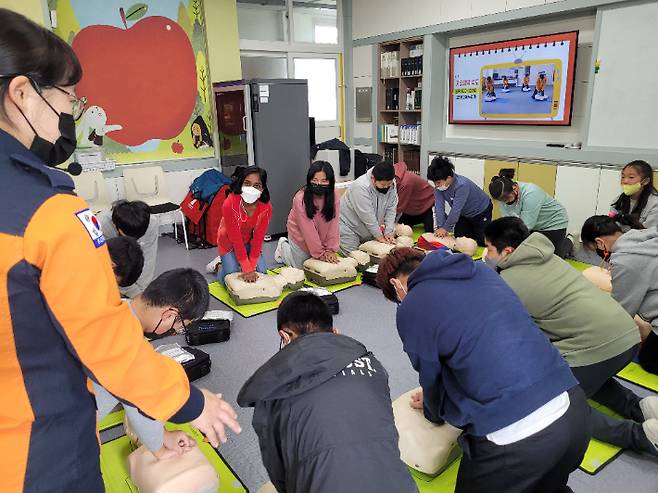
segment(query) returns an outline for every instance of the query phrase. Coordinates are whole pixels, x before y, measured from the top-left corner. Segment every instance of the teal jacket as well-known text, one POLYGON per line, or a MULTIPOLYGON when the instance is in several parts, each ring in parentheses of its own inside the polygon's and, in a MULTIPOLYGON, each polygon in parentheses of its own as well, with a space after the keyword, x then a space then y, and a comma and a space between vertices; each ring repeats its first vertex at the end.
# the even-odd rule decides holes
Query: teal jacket
POLYGON ((540 187, 532 183, 518 182, 520 192, 519 199, 513 205, 508 205, 503 202, 500 203, 500 209, 503 217, 512 216, 519 217, 531 231, 553 231, 567 228, 568 224, 568 218, 566 210, 557 200, 550 196, 540 187))
POLYGON ((555 255, 552 243, 542 233, 532 233, 522 244, 498 264, 502 276, 523 302, 535 322, 544 332, 572 368, 592 365, 617 356, 640 342, 639 332, 633 319, 610 295, 596 287, 566 262, 555 255))

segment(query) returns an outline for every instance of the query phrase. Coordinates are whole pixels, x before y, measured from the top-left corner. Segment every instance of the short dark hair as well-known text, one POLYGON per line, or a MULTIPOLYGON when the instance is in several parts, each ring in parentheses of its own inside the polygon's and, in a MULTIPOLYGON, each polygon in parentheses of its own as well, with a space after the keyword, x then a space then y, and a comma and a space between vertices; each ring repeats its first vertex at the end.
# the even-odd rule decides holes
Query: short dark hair
POLYGON ((28 77, 36 87, 43 89, 55 86, 71 86, 76 84, 82 79, 82 70, 79 60, 70 45, 49 30, 28 19, 22 15, 7 9, 0 9, 0 75, 7 76, 0 79, 0 116, 5 116, 4 101, 8 86, 14 76, 24 75, 28 77))
POLYGON ((282 302, 278 309, 277 316, 277 330, 281 330, 285 328, 292 330, 295 334, 300 335, 317 332, 331 332, 333 329, 333 318, 326 304, 317 296, 308 292, 295 292, 288 295, 282 302))
POLYGON ((394 166, 389 162, 385 161, 381 161, 372 168, 372 175, 376 181, 389 181, 395 179, 395 171, 394 166))
POLYGON ((396 293, 394 288, 389 281, 399 275, 409 275, 417 268, 425 257, 423 253, 416 249, 408 247, 393 248, 394 249, 380 261, 376 280, 376 284, 380 288, 387 299, 394 302, 398 301, 396 293))
POLYGON ((530 231, 520 218, 510 216, 501 218, 494 221, 487 225, 484 232, 486 240, 490 242, 495 247, 498 252, 500 252, 507 247, 517 248, 530 235, 530 231))
POLYGON ((242 188, 245 178, 252 174, 258 174, 263 186, 263 190, 259 199, 258 200, 263 203, 268 203, 270 200, 270 193, 267 184, 267 173, 265 169, 259 167, 251 166, 249 167, 237 167, 234 173, 233 180, 230 186, 229 191, 234 194, 239 195, 242 193, 242 188))
POLYGON ((112 221, 116 228, 126 235, 138 239, 142 237, 146 232, 150 223, 151 209, 149 205, 141 201, 135 201, 119 200, 112 205, 112 221))
POLYGON ((589 246, 595 244, 595 239, 604 236, 609 236, 618 233, 623 233, 625 228, 634 229, 645 229, 643 224, 641 224, 635 215, 621 213, 616 215, 596 215, 587 219, 583 225, 581 231, 581 240, 584 245, 589 246))
POLYGON ((133 238, 125 236, 120 236, 107 239, 107 245, 111 259, 114 265, 113 268, 119 287, 128 287, 135 283, 139 278, 142 272, 144 263, 144 257, 142 249, 137 241, 133 238))
POLYGON ((203 275, 194 269, 186 268, 177 268, 162 273, 149 284, 142 294, 142 296, 148 305, 156 307, 172 306, 176 308, 181 318, 185 320, 196 320, 201 318, 209 308, 209 293, 208 284, 203 275))
POLYGON ((428 168, 427 175, 428 180, 433 181, 445 180, 448 176, 454 176, 454 166, 447 158, 440 156, 436 156, 432 161, 428 168))
POLYGON ((510 168, 511 169, 501 169, 498 175, 492 177, 489 187, 489 192, 492 198, 496 200, 501 200, 503 196, 508 195, 513 191, 513 187, 516 183, 513 179, 515 175, 515 170, 510 168))

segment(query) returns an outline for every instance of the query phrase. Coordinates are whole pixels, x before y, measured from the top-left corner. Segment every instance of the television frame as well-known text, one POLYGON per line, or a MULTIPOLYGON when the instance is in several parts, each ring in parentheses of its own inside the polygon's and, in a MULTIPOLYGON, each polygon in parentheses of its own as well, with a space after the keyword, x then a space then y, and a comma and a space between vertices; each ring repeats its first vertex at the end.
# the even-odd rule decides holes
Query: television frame
MULTIPOLYGON (((573 103, 573 98, 575 87, 575 77, 579 31, 571 31, 513 39, 503 41, 454 47, 449 49, 449 63, 448 124, 455 125, 514 125, 537 126, 568 126, 572 125, 573 103), (556 41, 570 41, 573 47, 569 51, 567 63, 567 75, 565 84, 567 88, 565 96, 565 112, 563 120, 516 120, 512 118, 506 119, 470 120, 455 120, 453 116, 454 68, 454 56, 459 54, 466 55, 477 52, 519 47, 519 46, 541 44, 556 41)), ((482 106, 482 90, 480 84, 479 89, 480 98, 478 103, 480 110, 482 106)), ((520 117, 512 113, 511 117, 520 117)), ((487 67, 492 65, 488 64, 480 69, 487 67)), ((519 64, 511 63, 514 67, 519 64)), ((500 65, 510 65, 508 64, 495 64, 500 65)))

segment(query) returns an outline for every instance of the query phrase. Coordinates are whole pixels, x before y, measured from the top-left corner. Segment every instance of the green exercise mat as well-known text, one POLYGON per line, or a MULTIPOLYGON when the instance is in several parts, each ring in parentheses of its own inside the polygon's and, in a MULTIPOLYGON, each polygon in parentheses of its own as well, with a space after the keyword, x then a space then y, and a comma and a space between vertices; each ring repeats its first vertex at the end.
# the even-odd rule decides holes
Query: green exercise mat
MULTIPOLYGON (((350 282, 337 284, 328 286, 320 286, 306 279, 304 283, 307 286, 317 288, 323 288, 331 292, 331 293, 335 293, 349 288, 354 286, 358 286, 362 284, 362 273, 358 273, 357 277, 354 281, 350 282)), ((274 269, 268 270, 268 273, 277 274, 279 273, 281 268, 274 269)))
POLYGON ((425 233, 424 226, 422 225, 417 225, 412 228, 413 229, 413 233, 412 237, 415 243, 417 242, 421 235, 425 233))
POLYGON ((658 393, 658 375, 646 372, 640 365, 634 362, 632 362, 620 371, 616 376, 622 379, 629 382, 644 388, 658 393))
POLYGON ((420 493, 454 493, 456 485, 458 472, 461 459, 461 457, 452 462, 442 473, 435 477, 430 476, 411 468, 410 469, 411 474, 417 486, 420 493))
POLYGON ((270 302, 249 304, 245 305, 237 305, 230 296, 225 287, 218 282, 209 284, 209 291, 211 295, 245 318, 264 313, 277 309, 280 304, 285 297, 293 291, 285 289, 277 300, 270 302))
MULTIPOLYGON (((581 470, 591 475, 595 475, 607 465, 619 456, 623 451, 621 448, 592 438, 590 442, 580 466, 581 470)), ((608 415, 621 418, 618 414, 606 407, 594 401, 588 400, 590 407, 608 415)))
MULTIPOLYGON (((100 455, 100 462, 106 493, 140 493, 129 477, 127 460, 129 455, 135 448, 126 435, 102 444, 100 455)), ((197 440, 197 445, 216 470, 220 479, 220 487, 217 493, 248 493, 248 490, 240 479, 226 462, 219 452, 214 449, 211 445, 203 441, 203 435, 189 424, 181 425, 174 425, 167 422, 166 429, 171 430, 180 430, 184 431, 197 440)))
POLYGON ((565 259, 567 263, 568 263, 577 270, 581 272, 582 272, 591 267, 593 267, 593 265, 582 262, 572 259, 565 259))

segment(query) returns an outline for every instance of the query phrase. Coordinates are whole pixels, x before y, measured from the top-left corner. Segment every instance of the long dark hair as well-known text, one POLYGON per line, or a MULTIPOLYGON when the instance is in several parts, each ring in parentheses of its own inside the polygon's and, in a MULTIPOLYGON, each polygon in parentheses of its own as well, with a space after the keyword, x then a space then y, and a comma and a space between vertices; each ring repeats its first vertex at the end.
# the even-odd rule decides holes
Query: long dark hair
POLYGON ((11 79, 16 76, 23 75, 28 77, 34 84, 43 89, 55 86, 69 86, 77 84, 82 79, 82 68, 74 51, 66 42, 50 31, 17 13, 6 9, 0 9, 0 116, 5 116, 4 101, 11 79))
POLYGON ((623 169, 624 170, 630 167, 634 168, 636 172, 640 175, 642 180, 649 179, 649 182, 643 187, 639 198, 636 205, 632 211, 630 210, 631 198, 623 193, 619 195, 617 199, 612 205, 616 211, 626 214, 632 214, 639 217, 646 205, 650 195, 658 195, 658 190, 655 189, 653 178, 653 170, 650 164, 642 160, 636 160, 627 164, 623 169))
POLYGON ((230 186, 229 191, 234 194, 239 195, 242 193, 242 187, 245 179, 248 175, 255 174, 259 175, 263 188, 260 198, 258 200, 263 203, 268 203, 270 200, 270 193, 267 184, 267 173, 265 169, 259 167, 255 167, 245 167, 239 170, 236 170, 234 179, 230 186))
POLYGON ((303 199, 307 217, 312 220, 318 210, 313 201, 314 195, 311 189, 311 181, 316 173, 321 171, 324 172, 329 182, 329 190, 325 195, 325 201, 321 212, 323 217, 328 222, 335 218, 335 176, 332 165, 326 161, 316 161, 311 164, 307 173, 306 182, 303 199))
POLYGON ((625 228, 636 229, 645 229, 644 226, 634 215, 621 213, 616 215, 596 215, 587 219, 583 225, 581 231, 581 240, 585 245, 590 244, 594 244, 597 237, 608 236, 618 233, 623 233, 625 228))
POLYGON ((515 174, 514 169, 501 169, 497 176, 492 177, 489 187, 489 192, 492 198, 496 200, 501 200, 501 197, 508 195, 513 192, 513 185, 517 184, 513 179, 515 174))

